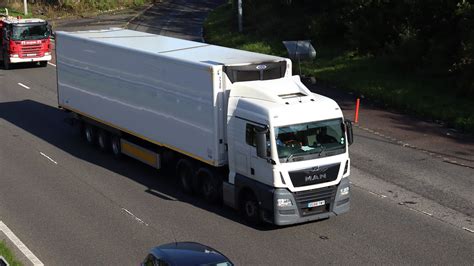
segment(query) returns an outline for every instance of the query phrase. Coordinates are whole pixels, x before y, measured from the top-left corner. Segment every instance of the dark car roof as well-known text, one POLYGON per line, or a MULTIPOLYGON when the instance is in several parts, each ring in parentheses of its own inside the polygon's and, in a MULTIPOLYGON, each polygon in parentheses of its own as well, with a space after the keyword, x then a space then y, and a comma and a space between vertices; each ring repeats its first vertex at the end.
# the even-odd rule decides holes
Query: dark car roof
POLYGON ((229 263, 226 265, 233 265, 228 258, 216 250, 210 247, 194 242, 178 242, 166 244, 153 248, 150 253, 156 257, 161 258, 173 265, 211 265, 221 263, 229 263))

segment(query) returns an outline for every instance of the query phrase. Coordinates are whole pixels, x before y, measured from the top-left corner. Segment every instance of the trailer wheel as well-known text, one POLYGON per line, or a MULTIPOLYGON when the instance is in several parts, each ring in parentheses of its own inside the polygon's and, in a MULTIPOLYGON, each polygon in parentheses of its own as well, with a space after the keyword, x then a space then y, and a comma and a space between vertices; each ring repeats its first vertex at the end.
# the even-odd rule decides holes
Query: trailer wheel
POLYGON ((47 65, 48 61, 40 61, 39 64, 40 67, 47 67, 47 65))
POLYGON ((205 200, 211 203, 214 203, 218 201, 221 195, 222 184, 218 178, 213 172, 206 168, 200 168, 197 173, 197 176, 200 181, 201 185, 200 187, 200 191, 203 196, 205 200))
POLYGON ((11 68, 10 65, 9 59, 6 54, 5 52, 3 55, 3 64, 4 70, 9 70, 11 68))
POLYGON ((121 149, 120 138, 117 136, 113 136, 110 141, 111 149, 114 156, 114 157, 119 158, 121 157, 122 153, 121 154, 121 149))
POLYGON ((242 197, 240 209, 241 213, 246 221, 254 225, 258 225, 261 221, 260 216, 260 210, 258 202, 255 196, 252 192, 249 191, 242 195, 244 196, 242 197))
POLYGON ((191 194, 193 193, 193 185, 192 185, 194 174, 194 168, 192 164, 186 159, 181 159, 178 161, 177 168, 177 173, 182 190, 186 193, 191 194))
POLYGON ((100 129, 97 136, 98 147, 99 145, 100 150, 105 151, 107 151, 111 145, 109 144, 110 140, 108 132, 105 132, 107 131, 100 129))
POLYGON ((92 145, 95 144, 96 138, 96 130, 92 125, 86 124, 84 128, 84 135, 86 142, 92 145))

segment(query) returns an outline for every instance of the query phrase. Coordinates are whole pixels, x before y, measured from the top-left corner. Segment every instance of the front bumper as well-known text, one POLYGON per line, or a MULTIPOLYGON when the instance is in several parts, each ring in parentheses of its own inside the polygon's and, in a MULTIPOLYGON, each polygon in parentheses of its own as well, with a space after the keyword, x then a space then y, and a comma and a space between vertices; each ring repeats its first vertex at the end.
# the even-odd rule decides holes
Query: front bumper
POLYGON ((45 61, 49 61, 53 58, 52 57, 51 55, 46 55, 48 56, 29 58, 11 57, 10 58, 10 63, 21 63, 32 62, 45 61))
POLYGON ((274 193, 274 202, 275 210, 273 214, 273 223, 277 225, 285 225, 301 223, 323 219, 348 212, 350 208, 350 195, 349 182, 348 178, 343 178, 337 186, 330 187, 297 193, 292 193, 286 189, 276 189, 274 193), (294 205, 285 207, 278 207, 277 200, 280 199, 290 199, 294 205), (326 201, 326 205, 310 208, 308 208, 308 203, 311 202, 321 201, 322 200, 326 201))

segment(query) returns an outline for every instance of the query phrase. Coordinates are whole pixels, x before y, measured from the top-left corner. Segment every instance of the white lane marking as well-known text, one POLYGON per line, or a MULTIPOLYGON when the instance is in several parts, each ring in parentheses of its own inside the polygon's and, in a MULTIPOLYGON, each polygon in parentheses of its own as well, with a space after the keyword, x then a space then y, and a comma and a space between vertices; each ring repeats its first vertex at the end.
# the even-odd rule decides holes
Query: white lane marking
POLYGON ((141 224, 144 224, 146 226, 150 226, 142 220, 126 209, 124 208, 121 209, 126 212, 128 215, 132 216, 135 220, 141 224))
POLYGON ((178 201, 178 199, 166 194, 160 192, 152 189, 149 189, 145 191, 152 194, 156 194, 169 200, 178 201))
POLYGON ((433 216, 434 215, 425 211, 421 211, 422 213, 429 216, 433 216))
POLYGON ((388 197, 382 194, 380 194, 367 190, 369 193, 381 198, 385 198, 388 197))
POLYGON ((471 233, 474 233, 474 230, 470 229, 466 227, 461 228, 471 233))
POLYGON ((26 89, 30 90, 30 87, 27 86, 21 83, 18 83, 18 85, 26 89))
POLYGON ((44 266, 44 264, 34 255, 18 237, 1 221, 0 222, 0 231, 3 231, 4 233, 13 243, 35 266, 44 266))
POLYGON ((48 62, 48 64, 54 67, 56 67, 56 65, 52 63, 48 62))
POLYGON ((41 155, 48 159, 55 164, 59 164, 47 155, 42 152, 40 152, 41 155))

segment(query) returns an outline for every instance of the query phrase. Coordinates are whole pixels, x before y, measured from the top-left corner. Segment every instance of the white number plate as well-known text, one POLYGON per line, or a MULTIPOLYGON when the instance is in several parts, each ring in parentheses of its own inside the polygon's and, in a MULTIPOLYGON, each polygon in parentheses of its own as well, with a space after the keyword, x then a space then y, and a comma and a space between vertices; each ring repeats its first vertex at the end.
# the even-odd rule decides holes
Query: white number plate
POLYGON ((320 200, 322 201, 312 202, 308 203, 308 208, 311 208, 320 206, 325 205, 325 200, 320 200))
POLYGON ((36 54, 27 54, 27 56, 36 56, 36 54))

